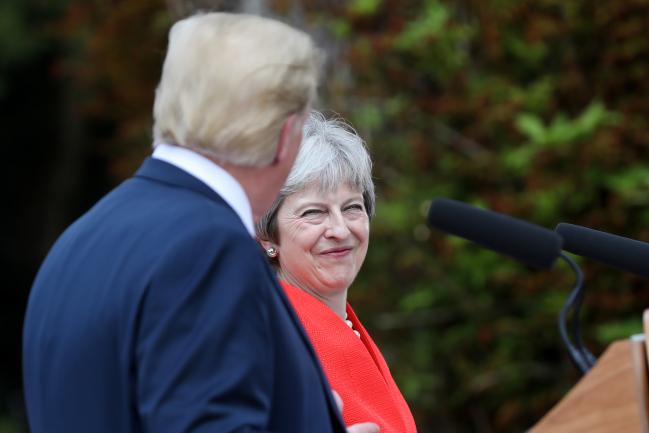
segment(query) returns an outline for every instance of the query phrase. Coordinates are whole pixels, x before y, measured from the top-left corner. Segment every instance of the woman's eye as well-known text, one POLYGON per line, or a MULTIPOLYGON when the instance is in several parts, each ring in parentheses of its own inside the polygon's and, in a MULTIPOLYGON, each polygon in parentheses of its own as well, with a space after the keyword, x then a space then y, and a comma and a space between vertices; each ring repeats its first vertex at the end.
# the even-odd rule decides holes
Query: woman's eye
POLYGON ((303 217, 316 216, 321 214, 322 212, 321 210, 317 209, 307 209, 299 216, 303 217))
POLYGON ((346 210, 363 211, 364 211, 364 207, 360 204, 352 204, 347 207, 346 210))

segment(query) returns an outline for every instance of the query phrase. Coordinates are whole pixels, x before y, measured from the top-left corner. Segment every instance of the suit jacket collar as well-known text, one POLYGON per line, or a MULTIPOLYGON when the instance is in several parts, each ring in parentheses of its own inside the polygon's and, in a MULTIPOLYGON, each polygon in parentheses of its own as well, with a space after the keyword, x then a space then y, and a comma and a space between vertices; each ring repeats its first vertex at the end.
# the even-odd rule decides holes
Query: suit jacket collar
POLYGON ((252 207, 246 192, 238 179, 220 165, 207 157, 191 149, 180 146, 159 143, 153 151, 152 158, 165 161, 185 171, 207 185, 223 198, 238 214, 251 236, 255 236, 252 207))
POLYGON ((225 205, 234 212, 230 206, 211 188, 203 182, 185 171, 171 164, 164 161, 149 157, 143 163, 136 173, 135 177, 145 178, 170 185, 188 189, 200 194, 212 200, 216 201, 225 205))

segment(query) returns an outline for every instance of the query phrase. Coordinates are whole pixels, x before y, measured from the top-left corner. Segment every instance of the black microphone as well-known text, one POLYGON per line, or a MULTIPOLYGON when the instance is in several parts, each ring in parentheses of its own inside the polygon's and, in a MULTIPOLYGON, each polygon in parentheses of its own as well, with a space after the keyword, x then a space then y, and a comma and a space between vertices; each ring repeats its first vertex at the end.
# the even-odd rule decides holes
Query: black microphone
POLYGON ((464 203, 444 198, 437 198, 431 205, 428 215, 428 222, 430 226, 471 241, 487 248, 509 256, 521 262, 538 269, 550 268, 559 256, 568 263, 576 274, 576 283, 560 313, 558 323, 561 338, 573 362, 582 373, 586 373, 595 362, 595 357, 584 347, 579 330, 579 312, 583 297, 583 276, 577 264, 562 251, 563 240, 557 232, 520 220, 491 211, 477 208, 464 203), (572 334, 575 344, 571 340, 567 327, 568 313, 573 309, 572 324, 572 334))
POLYGON ((428 215, 428 222, 430 226, 451 234, 461 237, 487 248, 511 257, 534 268, 541 269, 550 268, 561 252, 562 246, 562 239, 556 232, 533 224, 491 211, 482 209, 457 201, 445 198, 438 198, 432 202, 428 215))
POLYGON ((574 254, 600 262, 649 279, 649 244, 643 242, 572 224, 560 223, 555 230, 564 240, 563 249, 574 254))

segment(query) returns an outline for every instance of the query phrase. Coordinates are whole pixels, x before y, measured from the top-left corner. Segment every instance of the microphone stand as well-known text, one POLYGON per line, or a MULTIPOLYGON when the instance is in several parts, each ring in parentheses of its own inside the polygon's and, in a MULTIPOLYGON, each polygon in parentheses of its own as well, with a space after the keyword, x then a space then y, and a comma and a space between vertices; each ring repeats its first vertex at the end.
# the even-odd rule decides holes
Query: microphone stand
POLYGON ((562 252, 558 255, 572 268, 576 276, 576 283, 563 306, 559 315, 558 325, 561 338, 563 343, 566 348, 571 359, 583 375, 587 373, 597 360, 595 356, 584 346, 579 325, 579 315, 584 296, 583 283, 583 274, 579 266, 568 256, 562 252), (567 331, 567 318, 568 314, 571 309, 573 310, 571 323, 572 327, 572 334, 575 344, 572 343, 567 331))

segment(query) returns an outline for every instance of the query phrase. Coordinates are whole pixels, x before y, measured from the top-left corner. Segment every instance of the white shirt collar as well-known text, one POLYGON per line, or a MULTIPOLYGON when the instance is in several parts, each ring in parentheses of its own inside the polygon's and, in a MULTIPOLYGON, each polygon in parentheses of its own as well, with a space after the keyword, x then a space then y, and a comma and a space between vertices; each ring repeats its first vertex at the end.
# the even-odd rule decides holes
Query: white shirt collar
POLYGON ((206 184, 224 199, 237 214, 253 238, 255 234, 251 205, 243 188, 237 180, 225 170, 207 158, 189 149, 178 146, 159 143, 154 149, 152 157, 169 163, 185 171, 206 184))

